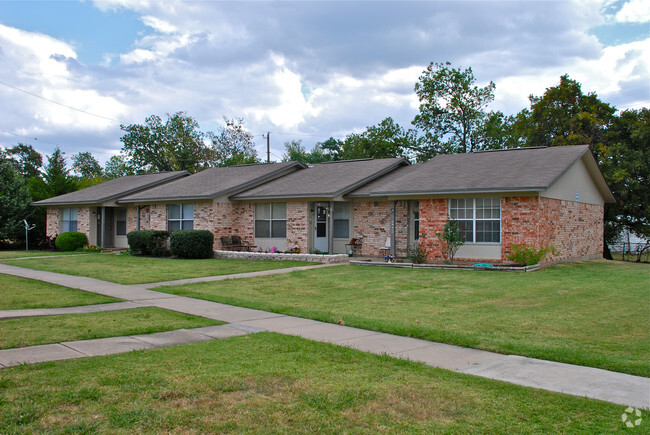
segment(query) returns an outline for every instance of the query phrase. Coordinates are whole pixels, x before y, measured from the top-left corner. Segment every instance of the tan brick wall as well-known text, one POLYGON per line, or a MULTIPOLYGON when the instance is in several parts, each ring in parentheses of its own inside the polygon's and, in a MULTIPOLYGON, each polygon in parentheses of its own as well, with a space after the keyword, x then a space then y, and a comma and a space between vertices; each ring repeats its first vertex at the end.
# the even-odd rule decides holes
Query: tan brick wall
POLYGON ((286 215, 287 219, 286 228, 286 238, 287 250, 294 246, 298 246, 301 252, 305 253, 309 251, 309 231, 310 227, 309 222, 310 206, 308 202, 300 201, 302 202, 288 202, 286 205, 286 215))
MULTIPOLYGON (((391 236, 391 230, 390 213, 392 201, 364 201, 353 203, 353 238, 362 239, 363 245, 361 251, 361 255, 368 256, 377 256, 381 255, 380 248, 384 248, 387 238, 391 236)), ((397 256, 407 256, 408 230, 408 201, 397 201, 396 206, 396 226, 395 224, 396 235, 395 239, 397 256)))
MULTIPOLYGON (((127 209, 127 229, 126 227, 127 234, 132 231, 137 230, 137 219, 138 215, 137 206, 128 206, 127 209)), ((140 224, 140 229, 146 229, 142 227, 142 219, 140 224)))
POLYGON ((53 237, 57 236, 60 232, 61 210, 62 209, 58 208, 48 207, 46 211, 46 235, 49 237, 53 237))
POLYGON ((84 233, 90 241, 90 214, 91 212, 89 207, 79 207, 77 217, 77 232, 84 233))
POLYGON ((221 248, 220 236, 226 236, 239 235, 244 240, 250 244, 254 241, 254 203, 214 203, 212 208, 213 212, 213 232, 215 236, 215 249, 221 248))
POLYGON ((154 230, 167 230, 167 208, 166 204, 155 204, 150 206, 149 215, 149 229, 154 230))

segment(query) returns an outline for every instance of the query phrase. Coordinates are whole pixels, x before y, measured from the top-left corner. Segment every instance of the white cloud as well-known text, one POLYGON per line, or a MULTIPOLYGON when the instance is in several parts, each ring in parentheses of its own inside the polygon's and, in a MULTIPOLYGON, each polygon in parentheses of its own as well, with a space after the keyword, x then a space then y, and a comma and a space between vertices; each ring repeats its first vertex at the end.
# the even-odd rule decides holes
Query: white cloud
POLYGON ((641 23, 646 23, 650 22, 650 1, 646 0, 631 0, 624 4, 615 17, 618 22, 641 23))

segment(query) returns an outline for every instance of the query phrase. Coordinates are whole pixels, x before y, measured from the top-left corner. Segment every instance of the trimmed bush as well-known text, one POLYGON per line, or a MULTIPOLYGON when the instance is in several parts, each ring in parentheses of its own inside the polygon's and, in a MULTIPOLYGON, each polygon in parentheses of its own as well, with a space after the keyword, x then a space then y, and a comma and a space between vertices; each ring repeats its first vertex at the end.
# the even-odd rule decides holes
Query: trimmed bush
POLYGON ((213 258, 213 244, 214 236, 210 231, 204 230, 180 230, 172 233, 170 237, 170 248, 172 255, 184 258, 213 258))
POLYGON ((88 244, 87 236, 83 233, 77 232, 65 232, 56 237, 55 245, 58 250, 63 251, 74 251, 82 248, 88 244))
POLYGON ((169 236, 169 231, 151 230, 140 230, 127 233, 127 240, 130 248, 134 253, 142 255, 163 256, 167 254, 166 243, 169 236))

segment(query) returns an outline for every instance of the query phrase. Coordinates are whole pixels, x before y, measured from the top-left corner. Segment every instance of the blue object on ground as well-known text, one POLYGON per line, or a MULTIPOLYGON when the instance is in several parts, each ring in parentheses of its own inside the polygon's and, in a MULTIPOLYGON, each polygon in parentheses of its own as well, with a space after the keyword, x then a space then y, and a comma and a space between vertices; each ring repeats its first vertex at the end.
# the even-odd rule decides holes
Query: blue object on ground
POLYGON ((494 267, 494 265, 485 263, 479 263, 475 264, 471 267, 490 267, 488 268, 494 267))

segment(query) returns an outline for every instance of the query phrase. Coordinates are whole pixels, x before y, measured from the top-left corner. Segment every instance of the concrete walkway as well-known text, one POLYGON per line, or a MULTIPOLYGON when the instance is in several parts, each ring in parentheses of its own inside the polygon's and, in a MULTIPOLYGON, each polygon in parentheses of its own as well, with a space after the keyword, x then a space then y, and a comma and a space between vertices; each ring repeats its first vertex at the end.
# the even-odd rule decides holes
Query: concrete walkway
MULTIPOLYGON (((512 355, 505 355, 338 325, 175 295, 149 290, 160 285, 172 285, 180 281, 130 286, 115 284, 93 279, 40 271, 0 264, 0 273, 39 280, 123 299, 139 306, 153 306, 227 322, 231 328, 249 331, 268 331, 297 336, 312 340, 337 344, 376 354, 386 354, 400 358, 421 362, 428 365, 526 386, 611 402, 622 405, 650 409, 650 379, 641 377, 593 368, 546 361, 512 355)), ((230 279, 240 276, 257 276, 289 272, 293 270, 281 269, 276 270, 221 277, 198 278, 199 280, 230 279)), ((119 337, 103 340, 109 350, 112 339, 115 343, 115 353, 132 349, 123 344, 124 338, 119 337)), ((67 348, 72 347, 83 356, 91 356, 93 351, 84 352, 83 341, 76 344, 60 343, 67 348)), ((15 353, 30 352, 34 348, 10 349, 15 353)), ((55 354, 61 348, 52 348, 52 359, 58 359, 55 354)), ((301 270, 323 266, 302 266, 301 270)), ((176 344, 184 343, 181 336, 176 344)), ((46 355, 49 348, 42 351, 46 355)))

